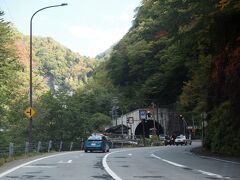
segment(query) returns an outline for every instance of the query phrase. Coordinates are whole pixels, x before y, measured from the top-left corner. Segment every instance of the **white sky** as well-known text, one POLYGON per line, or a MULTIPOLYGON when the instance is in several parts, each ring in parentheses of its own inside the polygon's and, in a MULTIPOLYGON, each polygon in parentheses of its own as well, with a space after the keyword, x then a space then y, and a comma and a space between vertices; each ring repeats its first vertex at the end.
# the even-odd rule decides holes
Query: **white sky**
POLYGON ((140 6, 141 0, 66 0, 59 1, 61 0, 0 0, 0 9, 5 12, 4 20, 5 19, 13 23, 19 31, 25 34, 29 34, 29 24, 32 14, 37 10, 43 7, 53 5, 64 3, 68 3, 68 6, 47 9, 37 13, 33 20, 33 34, 35 35, 48 36, 54 38, 54 39, 70 49, 83 55, 93 57, 104 51, 123 37, 123 36, 131 26, 134 15, 135 15, 134 10, 136 7, 140 6))

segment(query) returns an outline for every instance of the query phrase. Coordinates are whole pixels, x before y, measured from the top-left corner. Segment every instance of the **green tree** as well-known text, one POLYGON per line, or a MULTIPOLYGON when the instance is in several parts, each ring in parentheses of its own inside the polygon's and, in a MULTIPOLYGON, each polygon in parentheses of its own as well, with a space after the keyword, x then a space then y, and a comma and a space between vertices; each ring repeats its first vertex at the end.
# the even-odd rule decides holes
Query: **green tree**
POLYGON ((16 92, 18 88, 18 84, 17 77, 20 66, 17 60, 17 57, 14 50, 11 48, 11 44, 14 42, 12 31, 9 23, 5 21, 4 21, 3 17, 4 13, 0 11, 0 103, 0 117, 1 115, 0 124, 1 129, 0 136, 3 138, 0 138, 2 140, 7 137, 2 134, 2 132, 5 132, 8 125, 8 120, 6 117, 7 113, 10 109, 10 105, 17 96, 16 92))

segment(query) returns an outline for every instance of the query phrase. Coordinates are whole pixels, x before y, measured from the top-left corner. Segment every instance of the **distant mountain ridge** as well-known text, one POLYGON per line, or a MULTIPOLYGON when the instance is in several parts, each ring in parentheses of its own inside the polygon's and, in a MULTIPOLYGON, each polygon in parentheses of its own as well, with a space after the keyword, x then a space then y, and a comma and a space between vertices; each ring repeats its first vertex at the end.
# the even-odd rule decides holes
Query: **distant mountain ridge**
MULTIPOLYGON (((70 90, 70 91, 75 90, 83 85, 92 74, 94 70, 98 63, 95 59, 80 55, 72 51, 59 43, 52 38, 47 37, 33 36, 33 63, 34 73, 43 77, 47 80, 48 87, 53 90, 61 89, 70 90)), ((29 37, 22 34, 16 31, 16 37, 15 46, 20 62, 27 71, 29 64, 29 37)))
POLYGON ((97 61, 105 61, 109 60, 110 57, 113 50, 114 45, 110 47, 110 48, 103 52, 97 55, 95 58, 97 61))

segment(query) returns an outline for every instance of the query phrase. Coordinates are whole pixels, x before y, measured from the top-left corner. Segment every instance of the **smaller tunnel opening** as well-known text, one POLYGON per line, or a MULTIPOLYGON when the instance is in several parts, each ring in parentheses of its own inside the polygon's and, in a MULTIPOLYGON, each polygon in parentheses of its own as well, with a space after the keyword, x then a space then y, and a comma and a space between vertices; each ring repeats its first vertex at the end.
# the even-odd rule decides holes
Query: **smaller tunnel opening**
MULTIPOLYGON (((140 122, 135 131, 135 135, 138 135, 143 136, 143 130, 145 133, 145 137, 149 138, 149 136, 151 133, 151 129, 155 128, 154 127, 154 121, 152 120, 144 120, 146 121, 142 121, 141 124, 140 122), (144 122, 144 126, 143 128, 143 124, 144 122)), ((156 134, 159 135, 164 133, 162 126, 157 122, 155 121, 156 134)))

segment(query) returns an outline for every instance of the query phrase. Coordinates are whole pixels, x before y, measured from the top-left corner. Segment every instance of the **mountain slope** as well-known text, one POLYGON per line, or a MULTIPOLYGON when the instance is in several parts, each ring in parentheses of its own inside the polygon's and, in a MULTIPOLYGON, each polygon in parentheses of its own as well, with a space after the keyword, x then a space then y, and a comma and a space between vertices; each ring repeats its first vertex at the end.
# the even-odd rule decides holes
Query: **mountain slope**
MULTIPOLYGON (((77 53, 73 52, 69 49, 57 42, 53 39, 49 37, 45 37, 33 36, 33 64, 34 72, 37 76, 41 76, 48 81, 46 82, 51 89, 63 89, 72 91, 83 85, 87 80, 91 76, 94 69, 98 64, 96 60, 85 56, 82 56, 77 53)), ((25 36, 20 33, 16 32, 17 40, 15 41, 15 45, 20 61, 24 67, 24 69, 28 69, 29 59, 29 37, 25 36)))

